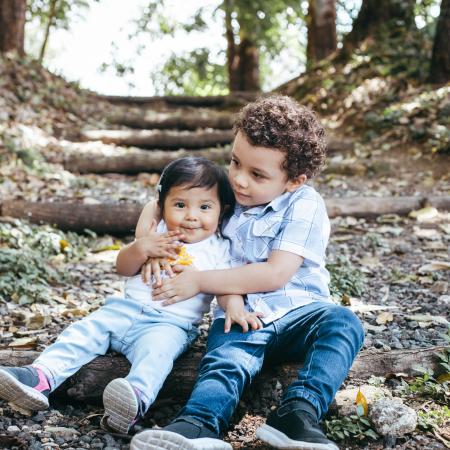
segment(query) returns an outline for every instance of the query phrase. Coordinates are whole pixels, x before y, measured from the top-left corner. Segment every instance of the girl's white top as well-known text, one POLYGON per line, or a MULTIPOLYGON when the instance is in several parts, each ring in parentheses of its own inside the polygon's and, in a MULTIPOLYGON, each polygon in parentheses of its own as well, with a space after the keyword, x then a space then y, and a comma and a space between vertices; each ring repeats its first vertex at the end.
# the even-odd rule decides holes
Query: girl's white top
MULTIPOLYGON (((167 306, 163 306, 161 301, 152 301, 152 288, 143 282, 140 274, 133 277, 128 278, 125 283, 125 296, 138 301, 155 309, 159 310, 163 310, 178 316, 194 324, 201 322, 204 313, 209 311, 214 295, 201 293, 187 300, 167 306)), ((188 244, 183 244, 187 252, 192 257, 194 269, 201 270, 210 270, 230 268, 230 248, 228 240, 215 234, 204 240, 196 243, 188 244)), ((162 220, 156 230, 162 233, 167 231, 165 224, 162 220)), ((166 277, 164 272, 162 278, 166 277)))

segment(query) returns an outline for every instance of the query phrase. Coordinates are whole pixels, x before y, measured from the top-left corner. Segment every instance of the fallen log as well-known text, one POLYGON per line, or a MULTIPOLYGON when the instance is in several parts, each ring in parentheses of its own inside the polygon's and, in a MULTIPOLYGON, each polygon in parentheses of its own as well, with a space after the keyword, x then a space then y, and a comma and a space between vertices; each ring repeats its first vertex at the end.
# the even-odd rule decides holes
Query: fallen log
POLYGON ((106 234, 121 235, 133 233, 143 206, 130 203, 100 204, 65 203, 61 202, 30 202, 19 200, 8 200, 1 203, 1 215, 24 219, 36 224, 46 223, 54 225, 63 230, 75 231, 81 233, 88 229, 100 234, 106 234))
MULTIPOLYGON (((151 149, 156 148, 165 149, 200 148, 229 144, 234 140, 234 134, 232 130, 222 130, 205 129, 198 131, 154 130, 88 130, 80 132, 80 138, 85 141, 100 141, 106 144, 113 144, 121 146, 133 146, 151 149)), ((345 140, 338 140, 330 139, 327 145, 327 151, 330 153, 349 152, 353 147, 353 142, 345 140)))
POLYGON ((194 132, 188 131, 160 130, 88 130, 81 132, 80 136, 82 140, 89 141, 101 141, 107 144, 114 144, 124 146, 135 146, 143 148, 177 149, 182 148, 202 148, 228 144, 232 142, 234 135, 231 130, 203 130, 194 132))
POLYGON ((98 95, 97 98, 116 104, 152 104, 156 103, 170 105, 204 107, 222 107, 241 106, 257 98, 261 94, 257 92, 238 91, 228 95, 208 96, 152 96, 148 97, 142 96, 137 97, 129 96, 98 95))
MULTIPOLYGON (((97 174, 110 173, 135 174, 145 172, 161 172, 168 163, 176 159, 188 156, 201 156, 217 163, 225 165, 229 163, 231 156, 230 148, 215 148, 199 150, 155 150, 149 151, 136 148, 109 147, 105 150, 100 149, 90 150, 84 149, 80 146, 77 151, 73 145, 71 150, 66 150, 53 155, 48 162, 61 163, 66 170, 75 173, 93 173, 97 174)), ((367 170, 366 165, 355 163, 331 163, 324 169, 323 173, 341 174, 350 176, 366 174, 367 170)))
POLYGON ((201 156, 219 164, 227 164, 230 159, 230 148, 215 148, 199 150, 190 150, 160 151, 156 150, 150 151, 134 148, 118 148, 110 149, 105 151, 99 150, 94 151, 90 150, 86 151, 67 151, 62 154, 63 159, 53 158, 53 161, 62 163, 65 169, 72 172, 83 173, 111 173, 134 174, 144 172, 161 172, 168 163, 176 159, 188 156, 201 156))
POLYGON ((195 130, 201 128, 224 129, 231 129, 233 124, 234 119, 233 114, 223 112, 203 111, 188 110, 190 111, 166 112, 157 112, 153 111, 126 113, 109 117, 108 121, 113 124, 117 124, 139 129, 167 129, 190 130, 195 130))
MULTIPOLYGON (((64 230, 81 232, 87 228, 101 234, 104 233, 116 235, 132 234, 143 205, 128 203, 100 204, 67 203, 57 202, 29 202, 22 200, 4 200, 0 206, 0 215, 26 219, 34 223, 48 223, 53 224, 64 230)), ((339 216, 348 216, 370 218, 385 214, 393 214, 404 215, 428 205, 444 210, 450 210, 450 196, 434 197, 397 197, 387 198, 371 197, 333 198, 325 200, 329 216, 333 218, 339 216)))
MULTIPOLYGON (((443 351, 444 347, 423 348, 386 351, 375 349, 366 350, 359 354, 350 371, 349 377, 360 379, 367 379, 371 376, 384 376, 388 374, 403 373, 414 375, 413 367, 418 366, 438 372, 439 363, 435 353, 443 351)), ((85 366, 77 373, 69 379, 55 392, 56 396, 72 398, 73 400, 89 402, 98 401, 104 388, 112 379, 125 376, 129 370, 129 363, 122 355, 105 355, 97 358, 85 366)), ((190 350, 175 363, 174 369, 168 378, 158 398, 175 398, 179 400, 186 399, 192 390, 197 374, 197 369, 203 353, 198 350, 190 350)), ((278 379, 285 385, 296 379, 299 363, 285 363, 280 365, 264 368, 259 378, 260 382, 265 380, 278 379)), ((35 351, 24 351, 0 350, 0 366, 22 366, 31 363, 40 354, 35 351)))
POLYGON ((428 197, 424 196, 402 196, 398 197, 381 198, 379 197, 351 197, 326 199, 327 210, 329 217, 346 216, 351 216, 360 218, 371 218, 386 214, 406 215, 413 210, 417 210, 425 206, 433 206, 439 209, 446 210, 450 210, 450 196, 432 196, 428 197))

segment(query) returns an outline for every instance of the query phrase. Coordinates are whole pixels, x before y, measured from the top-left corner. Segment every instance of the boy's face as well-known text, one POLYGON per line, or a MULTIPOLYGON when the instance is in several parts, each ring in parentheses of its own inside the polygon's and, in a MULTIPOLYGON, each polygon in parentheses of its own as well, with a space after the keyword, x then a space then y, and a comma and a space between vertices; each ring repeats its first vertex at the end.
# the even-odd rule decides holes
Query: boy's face
POLYGON ((232 159, 229 168, 229 178, 238 203, 244 206, 257 206, 267 204, 282 194, 288 191, 292 192, 302 185, 306 180, 306 176, 302 175, 296 180, 289 180, 285 171, 282 167, 285 156, 281 150, 251 145, 242 132, 238 132, 235 139, 232 151, 232 159))
POLYGON ((180 230, 185 237, 184 242, 191 243, 202 241, 215 233, 218 227, 221 210, 220 201, 218 195, 218 190, 217 185, 210 189, 201 187, 173 186, 165 199, 164 205, 163 218, 169 231, 176 230, 180 230))

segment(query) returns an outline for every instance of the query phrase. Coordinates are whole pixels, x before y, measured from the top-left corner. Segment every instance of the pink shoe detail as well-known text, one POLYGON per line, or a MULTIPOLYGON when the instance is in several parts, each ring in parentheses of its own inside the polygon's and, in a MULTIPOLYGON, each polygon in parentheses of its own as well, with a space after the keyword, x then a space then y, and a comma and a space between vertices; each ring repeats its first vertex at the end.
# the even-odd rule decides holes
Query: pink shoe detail
POLYGON ((40 392, 46 391, 47 390, 51 390, 50 384, 49 384, 47 376, 45 374, 40 368, 32 366, 37 372, 38 377, 39 379, 39 383, 35 386, 33 388, 40 392))

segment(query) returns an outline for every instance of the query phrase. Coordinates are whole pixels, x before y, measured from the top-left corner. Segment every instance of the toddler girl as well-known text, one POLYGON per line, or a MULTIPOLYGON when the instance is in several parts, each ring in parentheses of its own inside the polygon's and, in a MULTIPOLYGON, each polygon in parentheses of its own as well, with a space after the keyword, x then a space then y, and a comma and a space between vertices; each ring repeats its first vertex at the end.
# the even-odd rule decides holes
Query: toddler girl
MULTIPOLYGON (((204 158, 187 157, 171 162, 163 171, 158 187, 158 204, 163 220, 134 242, 121 249, 117 258, 117 270, 121 275, 133 276, 126 281, 124 297, 108 297, 105 305, 85 318, 71 325, 28 367, 0 367, 0 397, 24 409, 39 410, 49 408, 48 395, 69 377, 94 358, 105 354, 109 349, 122 353, 132 364, 127 378, 116 378, 107 385, 103 394, 105 412, 102 421, 103 428, 127 433, 139 417, 143 415, 154 401, 174 362, 190 345, 198 335, 198 327, 214 296, 201 293, 184 302, 166 306, 152 300, 151 287, 144 283, 138 273, 142 265, 150 258, 163 258, 165 268, 172 254, 177 251, 179 260, 173 263, 192 264, 197 270, 209 270, 229 267, 229 243, 217 234, 219 224, 224 214, 233 210, 234 198, 227 176, 222 169, 204 158)), ((219 305, 225 309, 228 302, 232 308, 253 326, 255 322, 243 307, 241 296, 218 297, 219 305)))

